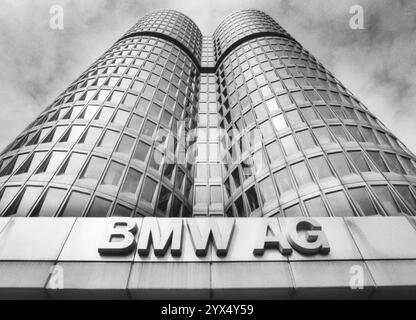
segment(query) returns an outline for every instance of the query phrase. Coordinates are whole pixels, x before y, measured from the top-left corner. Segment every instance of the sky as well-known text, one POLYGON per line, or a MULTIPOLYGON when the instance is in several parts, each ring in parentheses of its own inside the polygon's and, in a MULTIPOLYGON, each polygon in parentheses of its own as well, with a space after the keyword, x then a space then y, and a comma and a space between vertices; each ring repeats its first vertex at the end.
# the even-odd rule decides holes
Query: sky
POLYGON ((9 143, 78 76, 103 53, 141 17, 151 10, 166 8, 179 10, 196 22, 204 35, 211 35, 218 24, 230 13, 244 9, 259 9, 270 15, 342 82, 352 92, 411 150, 416 154, 416 1, 410 0, 210 0, 46 0, 39 1, 26 0, 0 0, 0 150, 9 143), (64 30, 50 29, 50 8, 54 5, 60 5, 64 11, 64 30), (364 29, 351 29, 349 23, 352 16, 349 9, 354 5, 362 6, 364 14, 364 29))

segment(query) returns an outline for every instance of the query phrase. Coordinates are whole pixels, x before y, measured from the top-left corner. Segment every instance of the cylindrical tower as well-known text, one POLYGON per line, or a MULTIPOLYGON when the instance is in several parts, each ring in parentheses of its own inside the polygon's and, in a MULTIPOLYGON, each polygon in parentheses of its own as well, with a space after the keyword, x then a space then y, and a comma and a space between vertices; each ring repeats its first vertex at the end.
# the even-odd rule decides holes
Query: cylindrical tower
POLYGON ((343 216, 366 215, 410 215, 416 213, 415 189, 416 173, 413 154, 355 97, 324 67, 269 16, 256 10, 248 10, 231 14, 214 32, 217 63, 216 67, 218 100, 220 105, 219 112, 222 118, 220 125, 226 134, 222 137, 226 198, 225 210, 228 216, 343 216))
POLYGON ((186 142, 185 136, 196 124, 196 108, 198 92, 202 36, 197 26, 186 15, 170 10, 161 10, 147 15, 108 50, 77 79, 10 144, 2 154, 0 164, 0 184, 1 188, 0 213, 4 216, 85 216, 89 217, 106 216, 190 216, 192 209, 192 165, 187 165, 185 160, 186 142))

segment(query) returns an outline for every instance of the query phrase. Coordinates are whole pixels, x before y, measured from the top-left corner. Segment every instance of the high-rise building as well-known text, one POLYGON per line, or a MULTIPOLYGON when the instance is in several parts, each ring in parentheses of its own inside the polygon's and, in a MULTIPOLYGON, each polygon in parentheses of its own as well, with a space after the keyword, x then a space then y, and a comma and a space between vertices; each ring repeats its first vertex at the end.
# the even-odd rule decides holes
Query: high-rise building
POLYGON ((413 155, 397 138, 324 67, 270 17, 260 11, 248 10, 232 14, 220 24, 212 37, 203 37, 197 26, 187 17, 175 11, 164 10, 154 12, 144 17, 81 75, 16 138, 2 154, 0 169, 1 196, 0 207, 3 216, 181 216, 185 217, 205 215, 250 216, 344 216, 412 214, 416 212, 413 184, 416 180, 413 155))
MULTIPOLYGON (((261 217, 283 218, 278 224, 284 229, 286 217, 316 218, 333 237, 342 239, 342 248, 337 252, 337 243, 328 243, 336 249, 328 260, 340 261, 346 275, 354 260, 367 276, 372 271, 365 284, 371 288, 379 286, 377 275, 380 265, 363 264, 363 260, 416 260, 416 248, 411 246, 391 256, 382 254, 385 237, 407 235, 403 241, 408 244, 416 237, 412 216, 416 214, 416 179, 415 156, 338 80, 288 33, 265 13, 255 10, 246 10, 229 15, 218 27, 212 36, 203 36, 195 23, 181 13, 170 10, 161 10, 146 15, 70 85, 2 152, 0 160, 0 214, 4 217, 59 217, 74 224, 57 255, 44 260, 60 265, 62 261, 103 261, 94 256, 79 258, 74 247, 87 225, 98 228, 103 225, 93 217, 182 217, 208 222, 195 217, 230 217, 250 217, 254 219, 240 219, 237 235, 256 229, 261 217), (365 249, 374 241, 373 228, 379 230, 381 251, 365 249), (360 227, 367 230, 370 240, 363 241, 360 227), (372 218, 375 224, 362 216, 384 216, 372 218)), ((314 277, 322 268, 335 277, 341 272, 326 265, 313 266, 307 271, 301 261, 289 266, 287 260, 268 256, 267 263, 256 265, 266 276, 278 269, 283 278, 299 272, 314 277)), ((233 283, 235 288, 272 288, 292 294, 291 280, 276 283, 264 276, 256 287, 256 278, 246 285, 233 283)), ((213 273, 219 283, 220 292, 227 292, 227 279, 219 277, 220 270, 229 275, 231 269, 205 270, 206 264, 181 264, 190 268, 182 272, 213 273)), ((20 256, 0 244, 0 260, 25 260, 20 256)), ((236 254, 233 268, 244 275, 245 257, 236 254)), ((153 279, 146 263, 141 266, 135 259, 131 271, 136 267, 153 279)), ((227 251, 216 243, 217 257, 212 253, 211 264, 227 251)), ((3 220, 0 231, 13 228, 13 223, 3 220)), ((17 224, 30 224, 35 219, 13 220, 17 224)), ((193 222, 187 222, 191 238, 195 236, 193 222)), ((155 274, 163 273, 163 267, 156 263, 152 267, 158 270, 155 274)), ((195 279, 197 293, 205 286, 200 283, 195 279)), ((10 235, 10 231, 0 232, 0 240, 10 235)), ((198 249, 197 256, 205 256, 208 250, 198 249)), ((216 228, 205 240, 215 239, 216 228)), ((139 243, 139 255, 147 250, 139 243)), ((70 275, 75 265, 67 265, 70 275)), ((186 252, 185 262, 193 261, 186 252)), ((325 290, 331 285, 323 280, 325 290)), ((254 234, 246 234, 247 239, 254 238, 254 234)), ((166 253, 166 247, 157 254, 166 253)))

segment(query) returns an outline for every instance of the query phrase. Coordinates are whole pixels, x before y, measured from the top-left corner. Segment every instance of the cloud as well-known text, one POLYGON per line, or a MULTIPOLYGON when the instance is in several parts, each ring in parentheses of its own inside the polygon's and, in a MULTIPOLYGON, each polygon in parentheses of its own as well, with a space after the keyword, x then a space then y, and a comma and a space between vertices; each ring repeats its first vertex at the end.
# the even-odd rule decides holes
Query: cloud
POLYGON ((88 0, 45 0, 36 2, 27 0, 1 0, 0 5, 0 64, 0 95, 1 99, 0 136, 0 148, 6 145, 70 83, 142 16, 151 10, 166 8, 176 9, 190 16, 198 25, 203 33, 209 35, 226 15, 238 10, 252 8, 263 10, 274 18, 339 79, 394 133, 412 150, 416 150, 416 127, 413 123, 416 118, 416 63, 414 45, 416 38, 416 1, 361 0, 330 1, 278 0, 161 0, 157 1, 143 0, 88 0), (49 8, 53 5, 62 5, 65 15, 65 28, 61 32, 49 29, 49 8), (365 30, 353 30, 349 29, 350 7, 357 4, 364 8, 365 30))

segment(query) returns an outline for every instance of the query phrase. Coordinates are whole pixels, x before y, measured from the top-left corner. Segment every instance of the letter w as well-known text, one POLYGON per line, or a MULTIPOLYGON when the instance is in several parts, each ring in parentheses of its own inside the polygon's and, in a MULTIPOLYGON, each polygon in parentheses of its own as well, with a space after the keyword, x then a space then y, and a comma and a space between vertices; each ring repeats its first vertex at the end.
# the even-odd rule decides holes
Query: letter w
POLYGON ((156 256, 164 256, 171 245, 171 252, 172 256, 180 256, 181 252, 183 225, 182 219, 172 219, 160 220, 156 218, 147 217, 143 219, 142 226, 138 241, 138 254, 141 256, 145 256, 149 255, 151 244, 153 244, 154 252, 156 256))
POLYGON ((197 256, 206 256, 210 242, 213 241, 214 245, 216 249, 217 256, 225 256, 228 252, 235 224, 235 219, 224 218, 220 220, 211 218, 203 219, 194 218, 190 219, 187 219, 188 228, 190 232, 193 245, 197 256), (198 225, 198 220, 205 221, 202 230, 198 225), (218 223, 219 220, 223 226, 225 227, 221 231, 218 223))

